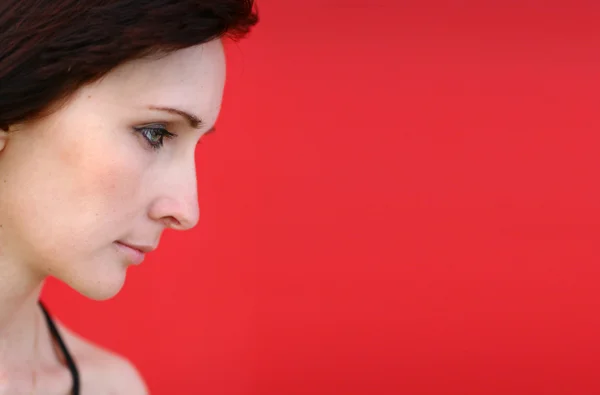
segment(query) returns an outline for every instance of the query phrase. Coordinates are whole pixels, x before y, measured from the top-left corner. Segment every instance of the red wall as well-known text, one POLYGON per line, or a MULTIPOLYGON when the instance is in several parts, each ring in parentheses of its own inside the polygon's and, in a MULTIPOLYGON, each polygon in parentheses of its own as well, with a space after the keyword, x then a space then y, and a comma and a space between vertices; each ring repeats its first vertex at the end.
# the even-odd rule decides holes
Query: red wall
POLYGON ((600 8, 591 2, 555 1, 450 2, 350 0, 261 0, 262 21, 250 39, 230 48, 230 78, 218 134, 208 137, 198 154, 202 222, 188 234, 167 234, 161 250, 140 267, 132 269, 123 293, 109 302, 89 302, 53 280, 44 296, 60 318, 88 337, 129 357, 140 367, 154 394, 292 395, 296 394, 567 395, 600 394, 600 263, 600 154, 600 8))

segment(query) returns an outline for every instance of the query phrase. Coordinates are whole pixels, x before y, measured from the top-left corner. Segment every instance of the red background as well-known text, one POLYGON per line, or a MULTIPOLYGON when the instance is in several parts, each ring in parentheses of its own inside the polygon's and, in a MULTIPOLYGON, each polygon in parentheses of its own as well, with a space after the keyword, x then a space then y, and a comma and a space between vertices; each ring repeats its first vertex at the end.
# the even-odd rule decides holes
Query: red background
POLYGON ((591 2, 471 1, 260 1, 262 21, 249 39, 229 48, 229 83, 218 133, 207 138, 198 153, 201 224, 190 233, 166 234, 161 250, 140 267, 132 269, 122 294, 103 303, 89 301, 52 280, 44 296, 58 317, 82 334, 131 358, 145 375, 153 394, 229 394, 250 395, 309 394, 556 395, 600 393, 599 243, 600 237, 599 184, 600 7, 591 2))

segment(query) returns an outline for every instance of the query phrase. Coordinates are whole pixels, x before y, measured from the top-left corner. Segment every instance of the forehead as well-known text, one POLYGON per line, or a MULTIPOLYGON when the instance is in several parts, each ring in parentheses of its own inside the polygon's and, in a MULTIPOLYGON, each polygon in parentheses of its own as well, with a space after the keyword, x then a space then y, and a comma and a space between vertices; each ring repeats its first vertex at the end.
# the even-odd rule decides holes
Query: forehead
POLYGON ((121 65, 91 87, 87 93, 95 95, 99 99, 106 99, 112 101, 116 106, 135 107, 159 106, 170 107, 176 107, 192 113, 200 113, 203 117, 212 118, 211 112, 218 111, 221 102, 225 80, 225 59, 223 47, 220 40, 214 40, 204 44, 149 58, 140 59, 121 65))

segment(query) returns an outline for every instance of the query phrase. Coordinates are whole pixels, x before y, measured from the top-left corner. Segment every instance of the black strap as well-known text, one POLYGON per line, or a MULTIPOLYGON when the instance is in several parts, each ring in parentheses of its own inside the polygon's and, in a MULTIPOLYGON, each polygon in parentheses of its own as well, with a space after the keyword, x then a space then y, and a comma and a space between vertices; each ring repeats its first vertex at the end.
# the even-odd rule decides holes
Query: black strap
POLYGON ((64 342, 55 324, 45 306, 40 300, 39 304, 43 312, 46 319, 47 325, 50 331, 53 338, 57 343, 65 359, 68 368, 72 376, 73 381, 72 394, 75 395, 79 395, 80 390, 79 373, 77 367, 64 342))

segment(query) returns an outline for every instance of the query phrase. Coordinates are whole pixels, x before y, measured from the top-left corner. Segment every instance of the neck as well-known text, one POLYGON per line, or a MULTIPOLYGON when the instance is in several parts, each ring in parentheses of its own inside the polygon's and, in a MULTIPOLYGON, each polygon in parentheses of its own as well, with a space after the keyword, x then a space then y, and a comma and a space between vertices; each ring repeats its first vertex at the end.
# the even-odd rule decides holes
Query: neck
POLYGON ((0 250, 0 367, 19 365, 31 359, 33 352, 34 340, 36 336, 36 321, 40 314, 38 302, 45 278, 36 276, 24 265, 13 264, 3 256, 0 250))

